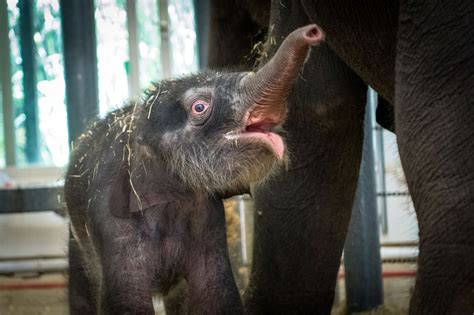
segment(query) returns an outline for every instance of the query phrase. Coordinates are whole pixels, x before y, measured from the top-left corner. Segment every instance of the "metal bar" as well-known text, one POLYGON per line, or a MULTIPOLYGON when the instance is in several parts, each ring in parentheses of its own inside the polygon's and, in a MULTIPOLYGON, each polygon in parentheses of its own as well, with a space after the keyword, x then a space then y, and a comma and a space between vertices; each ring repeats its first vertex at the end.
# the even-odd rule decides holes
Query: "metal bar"
POLYGON ((384 241, 386 242, 381 242, 381 247, 417 247, 419 246, 419 242, 417 241, 402 241, 394 242, 384 241))
POLYGON ((60 0, 64 53, 65 73, 68 125, 69 137, 70 141, 75 140, 92 120, 98 115, 98 94, 96 40, 94 13, 95 9, 93 0, 60 0))
POLYGON ((67 258, 65 254, 59 254, 33 255, 29 256, 19 254, 21 255, 1 256, 0 257, 0 262, 19 261, 27 261, 41 259, 62 259, 67 258))
POLYGON ((64 258, 40 259, 22 260, 0 261, 0 274, 4 275, 8 275, 14 273, 24 273, 39 272, 43 273, 60 272, 67 270, 68 266, 67 260, 64 256, 64 258))
POLYGON ((11 59, 10 61, 10 43, 8 35, 9 34, 8 17, 8 9, 6 1, 0 1, 0 47, 3 47, 0 51, 0 69, 2 93, 3 117, 3 123, 5 143, 5 161, 7 166, 14 166, 16 163, 16 153, 14 119, 13 99, 12 92, 11 59))
POLYGON ((163 73, 163 79, 170 78, 172 74, 171 68, 172 62, 172 58, 170 46, 170 23, 168 13, 168 0, 158 0, 159 16, 160 25, 161 43, 161 57, 163 73))
POLYGON ((410 196, 409 192, 384 192, 382 193, 377 193, 377 196, 390 197, 408 196, 410 196))
POLYGON ((126 4, 127 12, 127 28, 129 36, 128 40, 129 48, 129 57, 128 78, 130 98, 134 99, 140 97, 140 77, 139 60, 139 56, 138 43, 139 45, 137 30, 136 0, 127 0, 126 4))
POLYGON ((240 195, 239 197, 238 195, 238 204, 240 223, 241 248, 242 260, 242 264, 247 265, 248 263, 248 255, 247 250, 248 246, 247 243, 246 226, 246 222, 245 205, 244 196, 240 195))
POLYGON ((372 309, 383 303, 383 291, 381 271, 381 261, 379 231, 377 219, 377 202, 376 198, 373 148, 371 111, 375 110, 369 96, 366 110, 364 132, 365 133, 361 166, 359 180, 353 208, 351 221, 345 246, 344 253, 345 278, 346 282, 346 299, 349 312, 359 312, 372 309))
POLYGON ((22 60, 23 77, 24 105, 26 140, 25 154, 28 163, 35 163, 39 162, 40 155, 38 121, 38 106, 37 89, 36 66, 36 46, 34 40, 33 5, 33 0, 20 0, 18 4, 20 13, 19 23, 20 27, 20 52, 22 60))
POLYGON ((62 281, 53 282, 27 283, 12 283, 10 284, 6 283, 4 284, 0 284, 0 290, 29 290, 33 289, 37 290, 48 289, 63 289, 67 288, 67 285, 64 280, 62 281))
MULTIPOLYGON (((384 147, 383 130, 384 129, 379 126, 375 128, 375 156, 376 162, 380 170, 378 173, 377 186, 379 187, 378 191, 377 196, 381 197, 381 202, 379 203, 381 207, 379 210, 381 219, 381 229, 383 234, 388 234, 388 221, 387 208, 388 210, 386 195, 385 161, 384 147)), ((374 90, 370 89, 370 96, 375 109, 378 105, 378 95, 374 90)), ((376 124, 374 121, 374 127, 376 124)))
POLYGON ((62 215, 64 214, 64 207, 62 201, 63 187, 39 187, 37 188, 0 189, 0 199, 1 203, 0 214, 11 213, 33 212, 50 211, 54 211, 62 215))
POLYGON ((196 19, 196 30, 197 40, 199 55, 199 65, 201 69, 206 68, 208 63, 208 43, 209 25, 210 15, 209 0, 194 0, 195 13, 196 19))

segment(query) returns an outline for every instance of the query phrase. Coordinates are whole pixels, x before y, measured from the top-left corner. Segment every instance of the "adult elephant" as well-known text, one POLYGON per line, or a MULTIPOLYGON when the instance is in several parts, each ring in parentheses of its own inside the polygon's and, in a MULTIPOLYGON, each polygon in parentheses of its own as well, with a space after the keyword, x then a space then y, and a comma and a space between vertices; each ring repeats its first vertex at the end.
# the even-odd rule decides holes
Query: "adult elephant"
POLYGON ((252 43, 252 35, 267 22, 265 12, 270 12, 268 34, 262 63, 274 53, 284 37, 297 27, 312 23, 320 25, 326 34, 326 44, 314 48, 288 100, 289 111, 286 125, 291 162, 289 169, 254 189, 253 194, 256 205, 253 263, 250 284, 245 295, 245 306, 248 313, 330 313, 333 301, 335 284, 355 191, 361 155, 363 118, 367 83, 385 99, 377 111, 379 123, 396 131, 401 160, 419 223, 419 247, 418 272, 410 309, 411 314, 471 314, 474 310, 474 53, 474 2, 470 0, 431 0, 303 1, 279 0, 267 1, 225 1, 211 0, 210 67, 241 63, 250 64, 244 53, 252 43), (229 43, 238 44, 242 49, 227 49, 229 43))

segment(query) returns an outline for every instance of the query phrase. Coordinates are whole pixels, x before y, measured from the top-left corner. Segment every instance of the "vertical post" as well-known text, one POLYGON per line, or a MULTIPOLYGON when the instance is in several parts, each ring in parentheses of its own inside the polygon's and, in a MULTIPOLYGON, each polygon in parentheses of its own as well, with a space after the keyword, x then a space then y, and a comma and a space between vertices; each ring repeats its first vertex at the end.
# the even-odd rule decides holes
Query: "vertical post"
POLYGON ((167 78, 171 77, 171 69, 172 59, 170 47, 170 23, 168 15, 168 0, 158 0, 159 16, 160 25, 161 43, 161 54, 163 74, 163 78, 167 78))
POLYGON ((248 255, 247 251, 248 247, 247 243, 246 224, 245 202, 244 197, 245 196, 241 195, 237 197, 238 203, 239 214, 240 222, 240 230, 241 246, 242 264, 247 265, 248 263, 248 255))
POLYGON ((75 140, 85 128, 90 121, 98 115, 98 94, 96 40, 94 13, 95 9, 93 0, 60 0, 61 14, 63 37, 67 109, 69 137, 70 141, 75 140))
POLYGON ((362 159, 358 184, 347 238, 344 250, 344 258, 347 306, 349 312, 359 312, 372 309, 383 303, 383 290, 381 272, 381 266, 380 247, 375 182, 372 129, 373 127, 373 120, 371 117, 374 107, 369 94, 365 117, 364 132, 364 139, 362 159))
POLYGON ((15 139, 14 116, 12 91, 10 49, 8 18, 8 10, 6 1, 0 1, 0 47, 3 47, 0 51, 0 71, 2 91, 3 117, 3 123, 5 142, 5 154, 6 152, 5 160, 7 166, 14 166, 16 162, 15 145, 15 139))
POLYGON ((129 36, 128 45, 129 43, 129 57, 128 78, 130 97, 134 99, 140 97, 140 86, 139 57, 138 44, 137 23, 136 4, 136 0, 126 0, 127 23, 127 27, 129 36))
POLYGON ((20 13, 19 23, 20 25, 20 52, 22 60, 23 77, 24 103, 24 113, 26 117, 25 121, 26 139, 26 146, 25 150, 26 158, 29 163, 37 163, 39 160, 39 148, 38 113, 37 85, 36 70, 36 46, 34 40, 33 5, 33 0, 20 0, 18 4, 20 13))
POLYGON ((209 4, 209 0, 194 0, 195 13, 196 19, 196 27, 197 39, 199 55, 199 65, 201 69, 205 68, 207 67, 208 53, 208 42, 210 11, 209 4))
MULTIPOLYGON (((382 207, 379 209, 379 213, 381 222, 381 229, 383 234, 387 234, 388 232, 387 200, 386 192, 385 165, 384 143, 383 134, 384 132, 382 126, 376 126, 374 121, 375 145, 376 149, 375 150, 376 154, 375 159, 376 159, 375 163, 379 169, 377 182, 378 192, 378 198, 380 202, 378 204, 382 207)), ((376 109, 381 99, 376 92, 371 89, 371 93, 372 103, 373 104, 376 109)))

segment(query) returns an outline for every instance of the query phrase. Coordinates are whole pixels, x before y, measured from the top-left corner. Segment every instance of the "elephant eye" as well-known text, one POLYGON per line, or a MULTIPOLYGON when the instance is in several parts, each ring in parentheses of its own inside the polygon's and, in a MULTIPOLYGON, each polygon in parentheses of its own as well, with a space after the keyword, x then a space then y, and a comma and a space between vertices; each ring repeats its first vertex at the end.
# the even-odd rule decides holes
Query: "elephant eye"
POLYGON ((207 111, 209 107, 209 103, 206 101, 200 99, 193 102, 193 103, 191 107, 193 115, 198 116, 202 115, 207 111))

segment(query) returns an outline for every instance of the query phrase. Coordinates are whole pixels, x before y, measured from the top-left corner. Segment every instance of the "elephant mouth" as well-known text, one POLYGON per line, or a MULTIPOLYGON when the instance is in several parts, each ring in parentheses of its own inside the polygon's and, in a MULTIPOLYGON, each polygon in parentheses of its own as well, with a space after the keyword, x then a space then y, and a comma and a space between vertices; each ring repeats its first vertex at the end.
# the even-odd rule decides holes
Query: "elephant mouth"
POLYGON ((269 147, 277 158, 281 160, 284 158, 285 150, 285 146, 283 138, 275 131, 282 123, 286 115, 286 111, 282 110, 278 111, 258 110, 259 106, 257 105, 249 110, 244 117, 242 126, 239 130, 227 133, 225 136, 226 139, 236 141, 242 140, 248 142, 261 143, 269 147))

